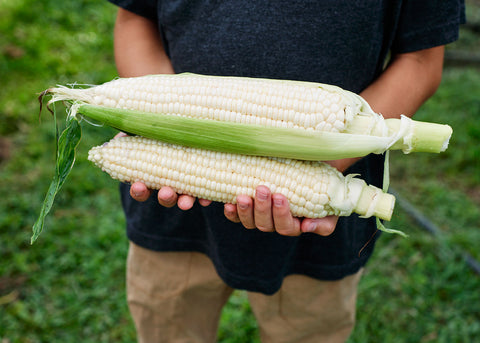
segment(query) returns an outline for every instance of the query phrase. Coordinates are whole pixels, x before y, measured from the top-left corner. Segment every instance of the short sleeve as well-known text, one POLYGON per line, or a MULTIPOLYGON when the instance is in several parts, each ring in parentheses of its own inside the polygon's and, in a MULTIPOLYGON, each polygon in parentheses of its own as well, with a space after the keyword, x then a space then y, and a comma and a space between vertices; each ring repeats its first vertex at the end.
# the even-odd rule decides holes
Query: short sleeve
POLYGON ((139 15, 147 18, 156 21, 158 17, 157 10, 157 1, 155 0, 107 0, 110 2, 124 9, 132 12, 139 15))
POLYGON ((450 43, 458 39, 459 31, 459 26, 465 22, 465 6, 463 0, 404 0, 402 6, 395 38, 392 47, 392 51, 398 53, 403 53, 421 50, 450 43))

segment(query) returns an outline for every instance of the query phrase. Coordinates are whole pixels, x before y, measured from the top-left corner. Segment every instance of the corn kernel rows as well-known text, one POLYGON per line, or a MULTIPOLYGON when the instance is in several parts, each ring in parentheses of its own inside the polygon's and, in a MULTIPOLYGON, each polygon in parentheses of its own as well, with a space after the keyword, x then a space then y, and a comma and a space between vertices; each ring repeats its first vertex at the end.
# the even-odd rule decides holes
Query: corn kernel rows
POLYGON ((338 185, 340 181, 337 170, 316 162, 274 159, 215 152, 171 145, 140 137, 120 137, 103 146, 90 149, 89 159, 115 179, 125 182, 143 181, 149 188, 158 189, 162 186, 169 186, 179 193, 226 203, 235 203, 236 196, 240 194, 254 196, 255 188, 259 185, 265 185, 275 192, 285 195, 289 200, 291 211, 295 216, 312 218, 341 213, 332 209, 328 204, 329 200, 327 185, 338 185))
POLYGON ((174 77, 166 75, 154 75, 145 77, 126 79, 118 79, 90 89, 95 92, 94 99, 95 104, 104 106, 152 112, 201 117, 207 119, 289 128, 301 128, 312 130, 338 132, 343 130, 345 126, 345 105, 340 95, 317 87, 303 87, 294 83, 269 82, 261 79, 236 79, 202 76, 190 76, 174 77))

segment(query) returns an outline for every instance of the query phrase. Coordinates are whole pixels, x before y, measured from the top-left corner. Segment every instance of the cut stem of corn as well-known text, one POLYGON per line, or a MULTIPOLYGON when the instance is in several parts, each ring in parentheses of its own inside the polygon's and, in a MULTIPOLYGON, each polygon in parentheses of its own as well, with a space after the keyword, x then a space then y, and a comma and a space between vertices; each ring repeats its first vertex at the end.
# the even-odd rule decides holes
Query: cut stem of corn
POLYGON ((345 177, 333 167, 321 162, 271 158, 216 152, 169 144, 142 137, 127 136, 114 139, 102 146, 92 148, 89 153, 89 159, 113 178, 125 182, 132 182, 140 181, 146 184, 149 188, 158 189, 163 186, 172 187, 177 193, 190 195, 200 198, 227 203, 235 203, 237 195, 244 194, 253 197, 257 186, 265 185, 274 193, 281 193, 288 198, 292 215, 299 217, 318 218, 330 215, 347 216, 354 212, 366 217, 375 216, 390 221, 395 201, 395 197, 374 186, 369 186, 362 180, 349 176, 345 177))
POLYGON ((418 152, 439 153, 444 151, 448 148, 448 144, 453 131, 449 125, 426 122, 413 120, 403 116, 399 119, 393 118, 384 119, 384 125, 380 126, 374 124, 374 117, 362 116, 356 116, 353 120, 350 126, 345 129, 344 133, 357 134, 361 134, 375 136, 380 136, 397 137, 388 149, 391 150, 401 150, 405 153, 418 152), (387 130, 386 135, 384 130, 387 130))
POLYGON ((198 139, 209 141, 207 148, 218 149, 233 136, 245 135, 248 130, 234 124, 244 124, 251 128, 256 126, 255 133, 243 138, 252 140, 260 134, 272 138, 251 142, 253 147, 263 144, 276 144, 280 141, 287 141, 292 151, 296 150, 298 156, 286 156, 275 153, 285 151, 284 146, 270 147, 266 153, 242 151, 244 153, 319 160, 364 156, 370 153, 382 153, 388 149, 400 149, 406 152, 415 151, 439 152, 445 150, 452 132, 449 126, 430 123, 419 123, 408 118, 384 120, 382 116, 375 113, 364 99, 353 93, 334 86, 309 82, 233 77, 208 76, 186 73, 173 75, 154 75, 114 80, 101 85, 83 89, 59 86, 48 90, 53 96, 51 102, 64 100, 96 106, 76 106, 75 110, 82 114, 113 126, 120 130, 156 139, 165 139, 172 131, 171 127, 165 129, 166 134, 157 132, 164 130, 165 121, 161 116, 144 114, 163 114, 175 117, 187 118, 177 124, 178 137, 167 141, 179 144, 187 144, 180 140, 187 130, 204 135, 198 139), (215 135, 205 133, 200 121, 189 122, 188 118, 207 119, 211 121, 227 123, 217 128, 215 135), (317 149, 316 156, 311 157, 309 152, 303 157, 304 149, 317 149), (272 129, 265 133, 257 128, 265 127, 272 129), (141 130, 137 129, 138 121, 143 121, 141 130), (183 132, 179 131, 182 126, 189 126, 183 132), (309 140, 321 136, 322 140, 309 140), (293 139, 288 132, 294 132, 293 139), (115 109, 112 113, 106 108, 115 109), (114 119, 115 114, 122 118, 114 119), (344 140, 349 144, 340 144, 344 140), (302 135, 308 139, 301 139, 302 135))

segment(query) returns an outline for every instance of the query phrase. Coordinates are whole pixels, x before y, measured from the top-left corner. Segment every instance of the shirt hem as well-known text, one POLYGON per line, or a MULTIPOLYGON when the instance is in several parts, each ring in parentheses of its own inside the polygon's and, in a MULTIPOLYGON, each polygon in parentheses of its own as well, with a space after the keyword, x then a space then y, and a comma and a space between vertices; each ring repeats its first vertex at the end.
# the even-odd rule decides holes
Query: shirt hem
POLYGON ((202 240, 182 239, 170 237, 151 237, 135 230, 128 230, 127 235, 128 239, 135 244, 150 250, 160 252, 184 252, 189 251, 202 253, 206 255, 211 259, 220 278, 229 286, 235 289, 272 295, 279 290, 285 277, 293 274, 304 275, 316 279, 324 281, 335 281, 356 273, 368 262, 371 253, 367 253, 360 258, 355 260, 350 263, 341 265, 318 265, 311 263, 299 261, 289 268, 285 268, 284 272, 274 279, 261 280, 238 275, 229 270, 220 263, 213 255, 215 249, 209 249, 207 245, 202 240))

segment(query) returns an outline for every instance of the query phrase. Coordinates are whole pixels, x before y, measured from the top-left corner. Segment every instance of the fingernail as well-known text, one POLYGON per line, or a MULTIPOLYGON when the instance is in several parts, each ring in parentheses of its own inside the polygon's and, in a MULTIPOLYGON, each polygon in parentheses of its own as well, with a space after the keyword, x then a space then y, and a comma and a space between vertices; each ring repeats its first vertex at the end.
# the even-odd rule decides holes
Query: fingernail
POLYGON ((280 207, 284 205, 284 202, 282 198, 274 198, 273 202, 275 206, 280 207))
POLYGON ((238 207, 241 209, 243 209, 243 210, 248 208, 248 204, 244 203, 238 203, 238 207))
POLYGON ((257 191, 256 196, 258 200, 263 200, 261 201, 267 200, 268 194, 264 192, 260 192, 262 191, 258 192, 257 191))

